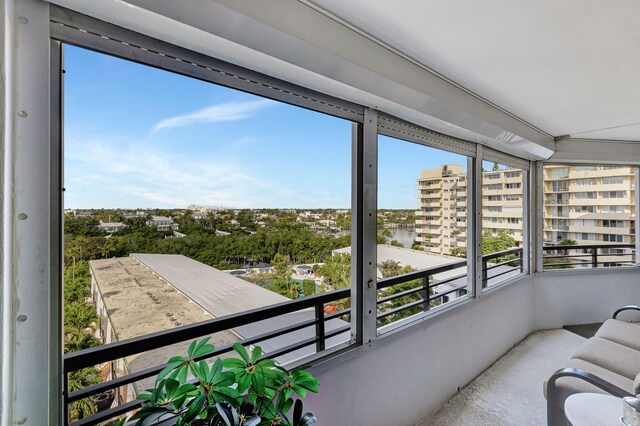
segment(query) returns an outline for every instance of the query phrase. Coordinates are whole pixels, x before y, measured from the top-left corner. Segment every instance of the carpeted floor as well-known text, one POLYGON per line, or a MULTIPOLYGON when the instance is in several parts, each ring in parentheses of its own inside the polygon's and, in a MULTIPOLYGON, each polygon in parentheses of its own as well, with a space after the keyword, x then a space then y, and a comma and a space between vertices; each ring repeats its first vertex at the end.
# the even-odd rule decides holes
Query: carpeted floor
POLYGON ((469 385, 463 389, 435 412, 420 422, 417 426, 537 426, 546 425, 546 401, 543 396, 543 382, 566 362, 577 348, 585 339, 565 329, 539 331, 533 333, 511 350, 469 385))
POLYGON ((572 325, 563 327, 564 329, 583 337, 587 339, 593 337, 602 324, 603 323, 591 323, 593 324, 572 325))

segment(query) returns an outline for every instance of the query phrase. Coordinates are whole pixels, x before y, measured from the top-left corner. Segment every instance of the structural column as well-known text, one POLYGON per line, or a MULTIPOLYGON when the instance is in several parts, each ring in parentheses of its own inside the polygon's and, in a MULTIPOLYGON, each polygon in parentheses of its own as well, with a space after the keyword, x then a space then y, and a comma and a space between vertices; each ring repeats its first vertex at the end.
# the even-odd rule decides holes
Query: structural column
POLYGON ((59 145, 52 149, 50 134, 50 72, 49 8, 47 3, 37 0, 5 0, 3 4, 2 41, 3 56, 2 65, 3 92, 2 143, 3 200, 2 215, 3 224, 2 239, 2 334, 1 352, 2 360, 0 402, 1 406, 0 423, 4 425, 53 425, 59 423, 60 394, 59 382, 61 357, 59 256, 59 220, 60 192, 52 193, 52 185, 59 188, 59 180, 54 184, 52 176, 60 177, 53 164, 59 165, 59 145))

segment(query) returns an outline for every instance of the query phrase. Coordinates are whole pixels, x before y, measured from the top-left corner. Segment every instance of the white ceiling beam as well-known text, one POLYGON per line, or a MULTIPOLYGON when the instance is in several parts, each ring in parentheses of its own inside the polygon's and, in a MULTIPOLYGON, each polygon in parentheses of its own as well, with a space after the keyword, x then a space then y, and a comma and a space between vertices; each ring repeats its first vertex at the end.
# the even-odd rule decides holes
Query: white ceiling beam
MULTIPOLYGON (((538 155, 548 155, 556 148, 552 137, 528 123, 435 73, 424 66, 394 51, 368 36, 301 2, 292 0, 272 0, 268 2, 257 2, 250 0, 216 0, 226 6, 294 37, 299 43, 272 43, 270 38, 256 37, 254 28, 240 33, 235 28, 221 36, 230 37, 242 44, 371 93, 500 142, 504 145, 513 144, 527 150, 527 141, 539 145, 538 155), (328 63, 316 59, 299 41, 312 45, 342 60, 328 63), (363 74, 362 70, 368 71, 374 75, 363 74)), ((150 0, 132 0, 139 4, 151 5, 150 0)))
POLYGON ((556 151, 549 161, 558 162, 577 162, 607 164, 640 164, 640 146, 637 142, 604 140, 596 139, 567 139, 556 142, 556 151))

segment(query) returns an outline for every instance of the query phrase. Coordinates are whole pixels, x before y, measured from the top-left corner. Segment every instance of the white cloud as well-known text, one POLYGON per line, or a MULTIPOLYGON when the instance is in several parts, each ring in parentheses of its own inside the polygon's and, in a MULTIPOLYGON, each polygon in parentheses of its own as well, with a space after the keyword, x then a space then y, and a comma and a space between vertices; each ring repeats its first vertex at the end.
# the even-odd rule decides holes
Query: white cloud
POLYGON ((210 106, 196 111, 162 120, 155 124, 153 128, 152 133, 165 128, 184 127, 199 123, 205 123, 231 121, 236 121, 251 117, 256 111, 278 104, 270 100, 262 99, 258 100, 241 102, 229 102, 210 106))

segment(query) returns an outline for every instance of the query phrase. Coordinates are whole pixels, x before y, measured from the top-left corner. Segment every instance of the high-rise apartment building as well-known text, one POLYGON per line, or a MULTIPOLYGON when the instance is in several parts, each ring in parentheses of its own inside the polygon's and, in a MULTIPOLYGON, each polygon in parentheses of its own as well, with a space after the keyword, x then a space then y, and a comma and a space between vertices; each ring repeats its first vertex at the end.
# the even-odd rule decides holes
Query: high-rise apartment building
MULTIPOLYGON (((625 166, 544 165, 544 195, 545 201, 544 224, 544 239, 546 243, 555 243, 565 240, 574 240, 577 244, 602 243, 632 243, 635 239, 635 199, 634 168, 625 166)), ((462 172, 462 166, 448 164, 441 167, 421 171, 418 180, 418 206, 416 221, 417 240, 424 250, 446 254, 455 254, 461 250, 466 250, 467 174, 462 172)), ((482 193, 482 219, 483 231, 489 231, 494 235, 503 229, 516 240, 516 246, 523 242, 523 171, 518 169, 495 169, 483 172, 482 193)))
MULTIPOLYGON (((417 240, 425 250, 446 254, 454 254, 460 250, 467 250, 467 176, 460 165, 443 165, 442 167, 421 171, 418 181, 418 208, 416 222, 417 240)), ((496 234, 502 229, 512 236, 519 246, 523 240, 523 224, 522 220, 523 204, 522 171, 515 169, 498 169, 491 171, 483 172, 483 230, 496 234)))
POLYGON ((635 199, 634 168, 626 166, 558 165, 546 165, 544 169, 545 216, 544 225, 544 235, 545 241, 552 243, 564 240, 574 240, 579 244, 593 244, 601 242, 620 243, 633 243, 635 239, 635 199))

